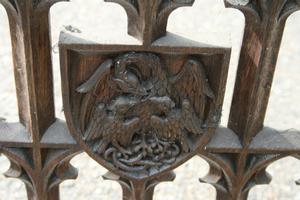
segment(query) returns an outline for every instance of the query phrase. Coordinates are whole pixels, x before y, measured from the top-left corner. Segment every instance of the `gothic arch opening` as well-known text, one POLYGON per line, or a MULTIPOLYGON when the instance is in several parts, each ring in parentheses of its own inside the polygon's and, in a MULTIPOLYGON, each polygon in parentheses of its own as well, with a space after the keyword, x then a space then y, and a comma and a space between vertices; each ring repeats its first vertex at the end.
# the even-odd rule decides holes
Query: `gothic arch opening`
MULTIPOLYGON (((1 21, 0 26, 0 74, 1 81, 0 88, 0 121, 4 120, 10 122, 16 122, 19 120, 18 115, 18 111, 16 94, 12 56, 12 52, 10 35, 8 17, 5 9, 0 3, 0 17, 1 21)), ((9 169, 10 163, 8 159, 4 156, 0 154, 0 194, 1 198, 14 200, 21 199, 26 199, 26 192, 25 185, 20 180, 14 179, 8 179, 4 177, 3 173, 9 169)))
POLYGON ((300 108, 299 104, 300 100, 300 86, 299 82, 300 66, 300 45, 299 47, 300 39, 299 35, 300 27, 296 25, 300 23, 300 12, 296 12, 290 16, 287 22, 282 41, 282 43, 277 63, 269 104, 265 122, 265 126, 270 126, 274 128, 282 130, 285 129, 294 128, 300 130, 300 108))
POLYGON ((230 110, 230 106, 233 93, 234 84, 238 61, 243 34, 244 26, 244 17, 242 13, 237 10, 225 8, 223 0, 203 0, 201 1, 195 1, 195 2, 192 8, 188 7, 183 7, 176 10, 169 16, 168 30, 171 31, 183 33, 188 38, 193 38, 197 34, 198 34, 197 38, 206 43, 217 45, 232 45, 232 52, 230 63, 225 96, 223 108, 223 112, 221 122, 226 127, 230 110))
POLYGON ((300 194, 300 190, 299 186, 294 183, 300 178, 300 170, 299 172, 300 162, 295 158, 291 157, 287 157, 279 160, 270 165, 267 169, 268 173, 272 176, 272 182, 268 185, 263 185, 255 186, 251 191, 250 189, 249 198, 250 200, 261 199, 276 199, 280 200, 287 199, 298 199, 300 194), (285 170, 288 169, 288 173, 287 170, 285 170))
POLYGON ((119 39, 121 35, 127 35, 127 17, 124 9, 116 3, 105 3, 104 1, 94 0, 85 0, 84 2, 80 0, 72 0, 69 2, 61 2, 53 5, 50 11, 51 21, 52 49, 53 47, 52 56, 53 62, 54 82, 56 113, 59 118, 64 118, 63 111, 61 89, 60 67, 59 58, 59 50, 58 45, 60 32, 65 31, 81 38, 96 42, 100 40, 109 40, 112 38, 119 39))
POLYGON ((181 200, 186 200, 184 199, 194 200, 199 199, 214 200, 216 196, 215 188, 208 184, 202 184, 199 182, 199 178, 206 176, 209 170, 209 166, 207 162, 203 159, 198 156, 195 156, 190 160, 176 169, 175 168, 176 179, 172 182, 164 182, 158 185, 155 190, 154 197, 155 200, 174 200, 172 199, 181 200))
POLYGON ((0 4, 0 16, 1 20, 0 27, 0 73, 1 80, 0 89, 0 117, 6 119, 6 121, 18 121, 18 110, 17 105, 16 92, 14 78, 14 73, 12 57, 12 51, 10 35, 8 18, 4 7, 0 4))
POLYGON ((68 180, 63 182, 60 187, 61 195, 61 200, 78 199, 78 200, 85 199, 105 199, 116 200, 121 199, 122 195, 121 187, 117 182, 113 181, 103 181, 102 176, 108 171, 102 167, 85 153, 83 153, 73 158, 71 162, 73 166, 77 168, 79 173, 77 180, 68 180))

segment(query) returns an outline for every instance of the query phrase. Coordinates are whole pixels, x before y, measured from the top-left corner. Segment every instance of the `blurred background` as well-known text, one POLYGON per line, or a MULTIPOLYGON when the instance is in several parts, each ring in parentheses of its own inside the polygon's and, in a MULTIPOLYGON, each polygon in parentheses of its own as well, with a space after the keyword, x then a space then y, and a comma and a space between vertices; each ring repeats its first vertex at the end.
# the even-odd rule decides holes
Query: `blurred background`
MULTIPOLYGON (((292 15, 288 20, 280 52, 265 125, 281 130, 293 128, 300 129, 300 12, 292 15)), ((63 27, 71 25, 81 30, 86 30, 95 34, 113 33, 117 26, 125 35, 127 31, 127 18, 125 12, 119 5, 111 3, 105 3, 101 0, 72 0, 68 2, 62 2, 53 6, 51 10, 51 24, 53 51, 53 58, 55 85, 55 92, 57 116, 63 119, 60 84, 59 57, 57 46, 59 34, 63 27)), ((212 32, 226 34, 230 36, 233 50, 232 55, 226 95, 223 111, 222 124, 226 126, 229 111, 238 59, 244 24, 244 16, 238 11, 225 8, 222 0, 197 0, 192 8, 181 8, 175 11, 169 18, 168 30, 171 31, 178 27, 188 33, 199 32, 207 34, 212 32)), ((108 199, 121 200, 121 189, 118 184, 110 181, 103 181, 101 177, 106 171, 84 153, 72 159, 72 164, 79 169, 79 176, 77 180, 65 181, 61 186, 61 200, 67 200, 108 199)), ((212 186, 199 183, 198 178, 206 175, 209 168, 208 164, 198 156, 176 169, 177 179, 171 183, 162 183, 156 189, 154 200, 193 200, 200 199, 215 200, 215 191, 212 186)), ((276 162, 269 167, 268 172, 274 176, 270 185, 257 186, 250 191, 249 200, 300 200, 300 186, 296 186, 295 181, 300 179, 300 162, 293 158, 285 158, 276 162)), ((0 6, 0 116, 11 122, 18 120, 18 114, 15 93, 9 29, 7 17, 4 7, 0 6)), ((0 174, 0 200, 21 200, 26 199, 25 187, 21 181, 12 179, 6 179, 0 174)), ((9 166, 8 160, 4 157, 0 157, 0 172, 5 172, 9 166)))

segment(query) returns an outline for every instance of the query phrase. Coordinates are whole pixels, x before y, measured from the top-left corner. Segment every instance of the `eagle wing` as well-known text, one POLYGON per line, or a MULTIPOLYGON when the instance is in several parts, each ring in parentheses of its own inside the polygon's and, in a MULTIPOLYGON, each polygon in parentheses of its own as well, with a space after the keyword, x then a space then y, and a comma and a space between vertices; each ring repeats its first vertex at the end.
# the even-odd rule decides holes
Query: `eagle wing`
MULTIPOLYGON (((188 59, 184 64, 181 71, 176 76, 171 78, 173 83, 173 88, 175 89, 174 94, 179 96, 179 101, 181 102, 176 102, 180 104, 186 99, 190 102, 192 107, 197 115, 198 115, 199 119, 203 121, 205 117, 205 108, 207 104, 209 99, 215 99, 214 93, 210 86, 208 78, 203 64, 199 60, 193 59, 188 59)), ((178 97, 173 97, 177 99, 178 97)))
POLYGON ((202 126, 201 128, 202 123, 201 119, 199 119, 195 112, 192 108, 188 100, 184 100, 182 108, 182 119, 180 122, 182 123, 181 126, 190 133, 197 135, 199 135, 203 133, 203 131, 202 126))
POLYGON ((119 92, 110 88, 114 87, 114 82, 110 80, 113 75, 113 69, 112 71, 113 63, 113 59, 108 59, 101 64, 95 71, 87 81, 86 81, 75 90, 82 95, 82 99, 80 107, 80 110, 78 114, 78 118, 80 123, 80 129, 85 132, 93 116, 99 116, 99 120, 101 120, 101 116, 105 116, 104 111, 96 110, 100 108, 98 107, 97 102, 105 103, 119 92), (97 113, 98 112, 102 112, 102 114, 98 113, 97 114, 93 113, 95 109, 97 113))
POLYGON ((111 124, 108 116, 107 115, 104 104, 99 104, 94 110, 92 115, 88 126, 84 134, 84 139, 85 141, 89 141, 102 138, 110 135, 109 130, 110 130, 108 126, 111 124))
POLYGON ((87 142, 96 142, 94 148, 99 154, 103 153, 106 149, 109 143, 117 142, 123 146, 127 146, 132 140, 133 135, 137 131, 139 126, 140 126, 138 118, 134 118, 125 122, 117 119, 114 117, 107 114, 105 104, 99 104, 93 112, 90 122, 84 135, 84 140, 87 142))

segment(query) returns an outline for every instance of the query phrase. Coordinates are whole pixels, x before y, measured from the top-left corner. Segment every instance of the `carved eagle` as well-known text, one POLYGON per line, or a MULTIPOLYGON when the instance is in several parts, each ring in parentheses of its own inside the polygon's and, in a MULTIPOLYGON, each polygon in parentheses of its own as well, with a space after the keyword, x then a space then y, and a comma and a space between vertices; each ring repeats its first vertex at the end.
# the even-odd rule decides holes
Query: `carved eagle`
POLYGON ((166 117, 152 116, 151 119, 151 124, 156 130, 160 137, 167 140, 176 141, 180 141, 182 148, 183 152, 189 152, 191 144, 190 145, 189 134, 200 135, 204 133, 204 129, 202 127, 202 123, 192 108, 188 100, 184 100, 181 109, 173 109, 166 117))
POLYGON ((99 154, 103 153, 110 143, 119 149, 123 153, 127 153, 123 147, 128 147, 135 133, 139 132, 139 127, 143 126, 139 117, 143 118, 143 123, 147 124, 151 124, 151 128, 155 129, 158 137, 164 139, 171 141, 180 141, 184 152, 189 152, 192 140, 190 135, 199 136, 205 132, 202 128, 205 118, 205 110, 209 99, 215 98, 207 77, 203 64, 197 59, 187 59, 184 63, 181 70, 175 76, 168 76, 168 73, 159 56, 151 53, 139 53, 131 52, 120 56, 113 60, 109 59, 100 65, 89 79, 79 87, 77 88, 77 92, 84 94, 82 106, 80 113, 81 125, 83 132, 83 136, 86 142, 93 143, 93 147, 99 154), (166 97, 175 102, 175 106, 171 104, 157 103, 152 107, 146 107, 144 112, 153 113, 153 116, 149 118, 149 123, 142 116, 140 110, 132 114, 132 107, 141 107, 135 105, 141 105, 154 97, 161 98, 166 97), (130 116, 126 115, 131 112, 130 116))
POLYGON ((171 91, 171 96, 181 102, 181 107, 172 110, 171 112, 167 113, 165 117, 156 116, 152 116, 151 121, 152 126, 156 129, 160 137, 173 141, 180 141, 183 152, 189 152, 191 144, 191 135, 197 136, 204 134, 205 131, 203 127, 205 116, 205 110, 209 99, 214 99, 215 95, 210 86, 203 64, 195 59, 188 59, 183 66, 181 70, 177 75, 173 76, 168 79, 168 85, 170 85, 171 91))
POLYGON ((187 100, 191 103, 191 106, 195 111, 198 116, 201 120, 205 120, 205 109, 207 105, 209 99, 214 99, 215 97, 214 93, 210 86, 208 78, 203 64, 199 61, 195 59, 188 59, 184 64, 180 72, 176 75, 168 79, 172 86, 172 90, 171 94, 174 99, 178 99, 179 97, 178 103, 187 100))
POLYGON ((110 143, 114 146, 119 148, 122 153, 127 154, 126 150, 121 147, 124 146, 128 146, 132 140, 132 138, 135 132, 138 131, 139 125, 139 119, 136 117, 129 119, 125 120, 124 117, 132 102, 123 102, 127 99, 119 99, 115 102, 108 108, 102 103, 98 104, 94 110, 91 118, 90 123, 84 135, 84 141, 95 141, 94 147, 94 151, 100 154, 104 153, 110 143), (107 110, 108 109, 113 113, 108 113, 107 110))

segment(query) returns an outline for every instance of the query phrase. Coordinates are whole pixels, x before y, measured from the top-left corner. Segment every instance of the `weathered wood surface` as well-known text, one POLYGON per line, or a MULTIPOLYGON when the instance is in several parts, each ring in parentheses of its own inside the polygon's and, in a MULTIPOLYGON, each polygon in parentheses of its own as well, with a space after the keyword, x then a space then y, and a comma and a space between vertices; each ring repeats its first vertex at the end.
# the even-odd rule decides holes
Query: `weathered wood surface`
POLYGON ((49 19, 49 8, 59 0, 24 1, 20 0, 0 0, 8 13, 11 33, 15 76, 20 121, 16 123, 0 122, 0 151, 11 160, 11 167, 5 175, 23 180, 26 185, 28 199, 51 200, 59 199, 59 184, 65 179, 76 178, 77 172, 69 163, 70 159, 83 150, 110 171, 103 178, 119 182, 123 190, 123 199, 148 200, 152 199, 155 186, 161 182, 174 180, 175 176, 172 170, 195 155, 203 157, 211 166, 210 174, 199 181, 212 184, 217 190, 217 199, 246 199, 251 188, 258 184, 268 184, 271 179, 264 169, 276 160, 291 155, 297 157, 300 150, 300 133, 296 130, 280 132, 263 125, 285 23, 288 16, 299 9, 300 2, 296 0, 234 0, 225 0, 225 6, 240 9, 246 17, 245 29, 228 127, 219 127, 226 82, 231 48, 197 42, 195 38, 184 38, 179 35, 166 32, 168 17, 176 8, 193 5, 194 0, 106 0, 123 6, 128 16, 128 33, 141 42, 132 40, 121 43, 98 43, 66 33, 61 33, 60 48, 63 98, 67 123, 56 119, 54 102, 49 19))

